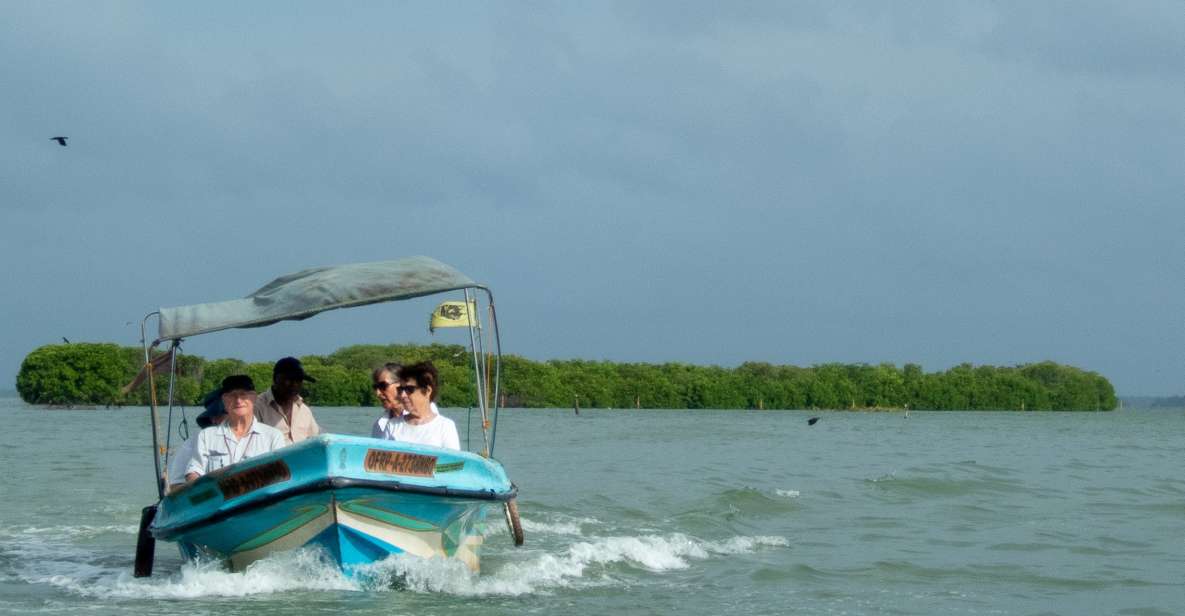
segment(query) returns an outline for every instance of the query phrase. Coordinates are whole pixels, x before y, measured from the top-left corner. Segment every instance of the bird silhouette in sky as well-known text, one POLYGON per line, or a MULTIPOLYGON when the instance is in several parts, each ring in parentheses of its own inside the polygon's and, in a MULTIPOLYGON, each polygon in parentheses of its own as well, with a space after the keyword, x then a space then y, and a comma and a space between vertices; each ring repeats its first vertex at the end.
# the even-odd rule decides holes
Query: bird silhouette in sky
POLYGON ((62 136, 57 136, 49 139, 57 142, 60 146, 65 147, 67 146, 66 139, 67 141, 68 137, 62 136))
POLYGON ((66 344, 70 344, 70 342, 67 338, 63 336, 62 339, 66 344))

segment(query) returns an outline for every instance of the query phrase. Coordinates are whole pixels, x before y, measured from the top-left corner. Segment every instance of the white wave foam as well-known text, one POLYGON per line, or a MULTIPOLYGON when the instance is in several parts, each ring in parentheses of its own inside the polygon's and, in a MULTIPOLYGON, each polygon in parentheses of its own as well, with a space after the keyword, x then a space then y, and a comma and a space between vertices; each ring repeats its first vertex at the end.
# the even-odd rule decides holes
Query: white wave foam
MULTIPOLYGON (((14 563, 20 563, 11 571, 15 577, 29 583, 47 583, 60 586, 67 584, 72 580, 95 580, 111 572, 110 568, 96 562, 96 552, 74 545, 56 532, 42 532, 47 529, 31 529, 35 532, 24 532, 6 536, 16 541, 4 541, 0 550, 14 563)), ((61 529, 48 529, 54 531, 61 529)))
POLYGON ((397 555, 363 569, 359 577, 366 588, 397 586, 416 592, 453 594, 463 596, 508 595, 513 596, 543 592, 558 588, 599 586, 614 583, 601 571, 605 567, 615 565, 629 566, 657 572, 689 568, 691 560, 704 560, 714 554, 731 555, 751 552, 763 546, 785 547, 789 544, 784 537, 735 537, 721 541, 704 541, 676 533, 664 536, 612 537, 574 543, 562 554, 536 554, 523 561, 506 563, 494 571, 481 575, 473 574, 458 561, 442 559, 425 560, 404 555, 397 555))
POLYGON ((660 571, 672 569, 682 569, 688 567, 687 558, 707 559, 708 553, 704 544, 685 535, 675 533, 669 536, 613 537, 591 542, 583 542, 570 546, 569 553, 577 560, 588 563, 606 564, 620 562, 635 564, 653 571, 660 571))
POLYGON ((583 527, 587 525, 597 525, 601 522, 594 518, 563 518, 548 522, 534 520, 523 517, 521 522, 525 531, 535 533, 556 534, 560 535, 579 536, 583 535, 583 527))
POLYGON ((91 579, 60 575, 51 577, 43 581, 86 596, 100 598, 132 598, 185 599, 201 597, 237 597, 309 590, 360 590, 358 584, 342 575, 336 566, 319 550, 305 549, 280 554, 255 562, 240 574, 227 571, 217 562, 185 563, 177 574, 166 577, 136 579, 127 571, 91 579))
MULTIPOLYGON (((27 583, 52 585, 75 594, 101 599, 116 598, 185 599, 201 597, 238 597, 289 592, 386 590, 394 587, 416 592, 471 596, 514 596, 547 592, 561 588, 583 588, 620 584, 621 575, 608 570, 622 567, 657 573, 688 568, 695 561, 722 555, 745 554, 767 546, 782 547, 789 545, 785 537, 739 536, 710 542, 679 533, 595 538, 575 541, 557 553, 517 550, 487 554, 484 574, 474 574, 456 559, 425 559, 400 554, 361 569, 354 578, 344 576, 322 550, 306 549, 278 554, 256 562, 241 573, 226 572, 219 563, 184 563, 176 573, 141 579, 131 577, 131 555, 117 563, 64 537, 92 531, 100 527, 71 527, 50 529, 22 529, 19 542, 5 542, 5 550, 26 564, 16 575, 27 583)), ((575 522, 557 522, 553 525, 564 531, 563 525, 575 522)))
POLYGON ((791 498, 797 498, 800 496, 800 492, 797 490, 779 489, 775 489, 774 494, 780 497, 791 498))

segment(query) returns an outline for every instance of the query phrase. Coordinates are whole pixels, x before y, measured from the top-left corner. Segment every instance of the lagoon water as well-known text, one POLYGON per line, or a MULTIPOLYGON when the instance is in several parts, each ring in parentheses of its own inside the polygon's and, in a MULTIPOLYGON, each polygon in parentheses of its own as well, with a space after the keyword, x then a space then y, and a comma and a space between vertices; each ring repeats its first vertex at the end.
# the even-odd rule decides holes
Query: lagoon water
MULTIPOLYGON (((242 574, 182 562, 172 544, 158 543, 155 577, 138 581, 130 575, 139 510, 153 500, 147 409, 50 411, 2 399, 0 449, 0 612, 56 614, 299 614, 318 613, 447 615, 542 614, 1185 614, 1185 412, 1127 411, 1108 413, 915 412, 910 413, 678 411, 512 410, 503 412, 497 454, 518 485, 527 545, 516 549, 500 523, 489 527, 481 576, 448 562, 392 558, 364 580, 344 579, 314 553, 297 552, 261 561, 242 574)), ((316 409, 323 427, 338 432, 365 433, 377 409, 316 409)), ((465 426, 465 410, 445 412, 465 426)))

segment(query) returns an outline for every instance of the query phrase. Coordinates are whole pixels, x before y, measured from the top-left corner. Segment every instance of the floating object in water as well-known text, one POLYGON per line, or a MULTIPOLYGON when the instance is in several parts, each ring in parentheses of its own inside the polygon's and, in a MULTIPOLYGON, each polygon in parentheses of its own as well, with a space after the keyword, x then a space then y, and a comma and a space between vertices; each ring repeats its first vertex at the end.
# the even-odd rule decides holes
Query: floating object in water
POLYGON ((808 425, 812 425, 812 426, 818 422, 819 418, 820 417, 812 417, 807 420, 808 425))

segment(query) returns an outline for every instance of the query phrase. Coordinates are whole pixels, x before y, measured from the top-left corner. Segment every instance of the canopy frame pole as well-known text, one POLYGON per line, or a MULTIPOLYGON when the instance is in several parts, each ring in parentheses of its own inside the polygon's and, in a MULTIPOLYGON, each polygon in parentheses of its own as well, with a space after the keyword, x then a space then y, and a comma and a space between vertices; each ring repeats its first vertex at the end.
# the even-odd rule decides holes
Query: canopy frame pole
MULTIPOLYGON (((475 335, 476 343, 475 353, 479 361, 475 363, 475 368, 480 370, 480 387, 477 392, 486 410, 487 420, 489 412, 489 378, 487 360, 484 349, 483 327, 477 307, 476 292, 466 300, 472 304, 474 314, 468 317, 469 321, 476 324, 476 331, 475 335)), ((467 296, 470 291, 466 290, 467 296)))
MULTIPOLYGON (((150 413, 152 436, 152 444, 155 478, 154 482, 158 491, 158 497, 163 500, 165 494, 163 476, 161 465, 160 450, 159 423, 154 378, 154 367, 151 361, 150 349, 156 347, 156 340, 151 347, 147 344, 146 323, 154 315, 159 316, 159 311, 155 311, 146 315, 141 321, 141 342, 143 349, 145 365, 150 395, 150 413)), ((170 352, 174 351, 171 347, 170 352)))
MULTIPOLYGON (((475 374, 478 403, 482 421, 483 448, 482 456, 487 457, 491 456, 489 433, 490 423, 484 393, 484 382, 478 342, 475 338, 474 327, 480 327, 480 323, 474 324, 475 316, 469 308, 471 299, 470 288, 464 288, 465 310, 467 317, 470 346, 475 374)), ((480 334, 475 337, 480 338, 480 334)))
MULTIPOLYGON (((172 450, 171 446, 172 426, 177 368, 177 358, 181 340, 174 339, 170 348, 170 376, 168 394, 168 420, 166 428, 166 432, 164 452, 164 465, 167 473, 168 464, 171 457, 172 450)), ((166 487, 168 485, 167 478, 165 480, 166 487)))
POLYGON ((493 423, 490 438, 490 455, 492 458, 496 439, 498 416, 500 405, 500 371, 502 358, 500 338, 500 332, 497 320, 494 298, 491 289, 484 287, 477 287, 486 292, 488 307, 494 340, 495 359, 493 397, 493 423))

